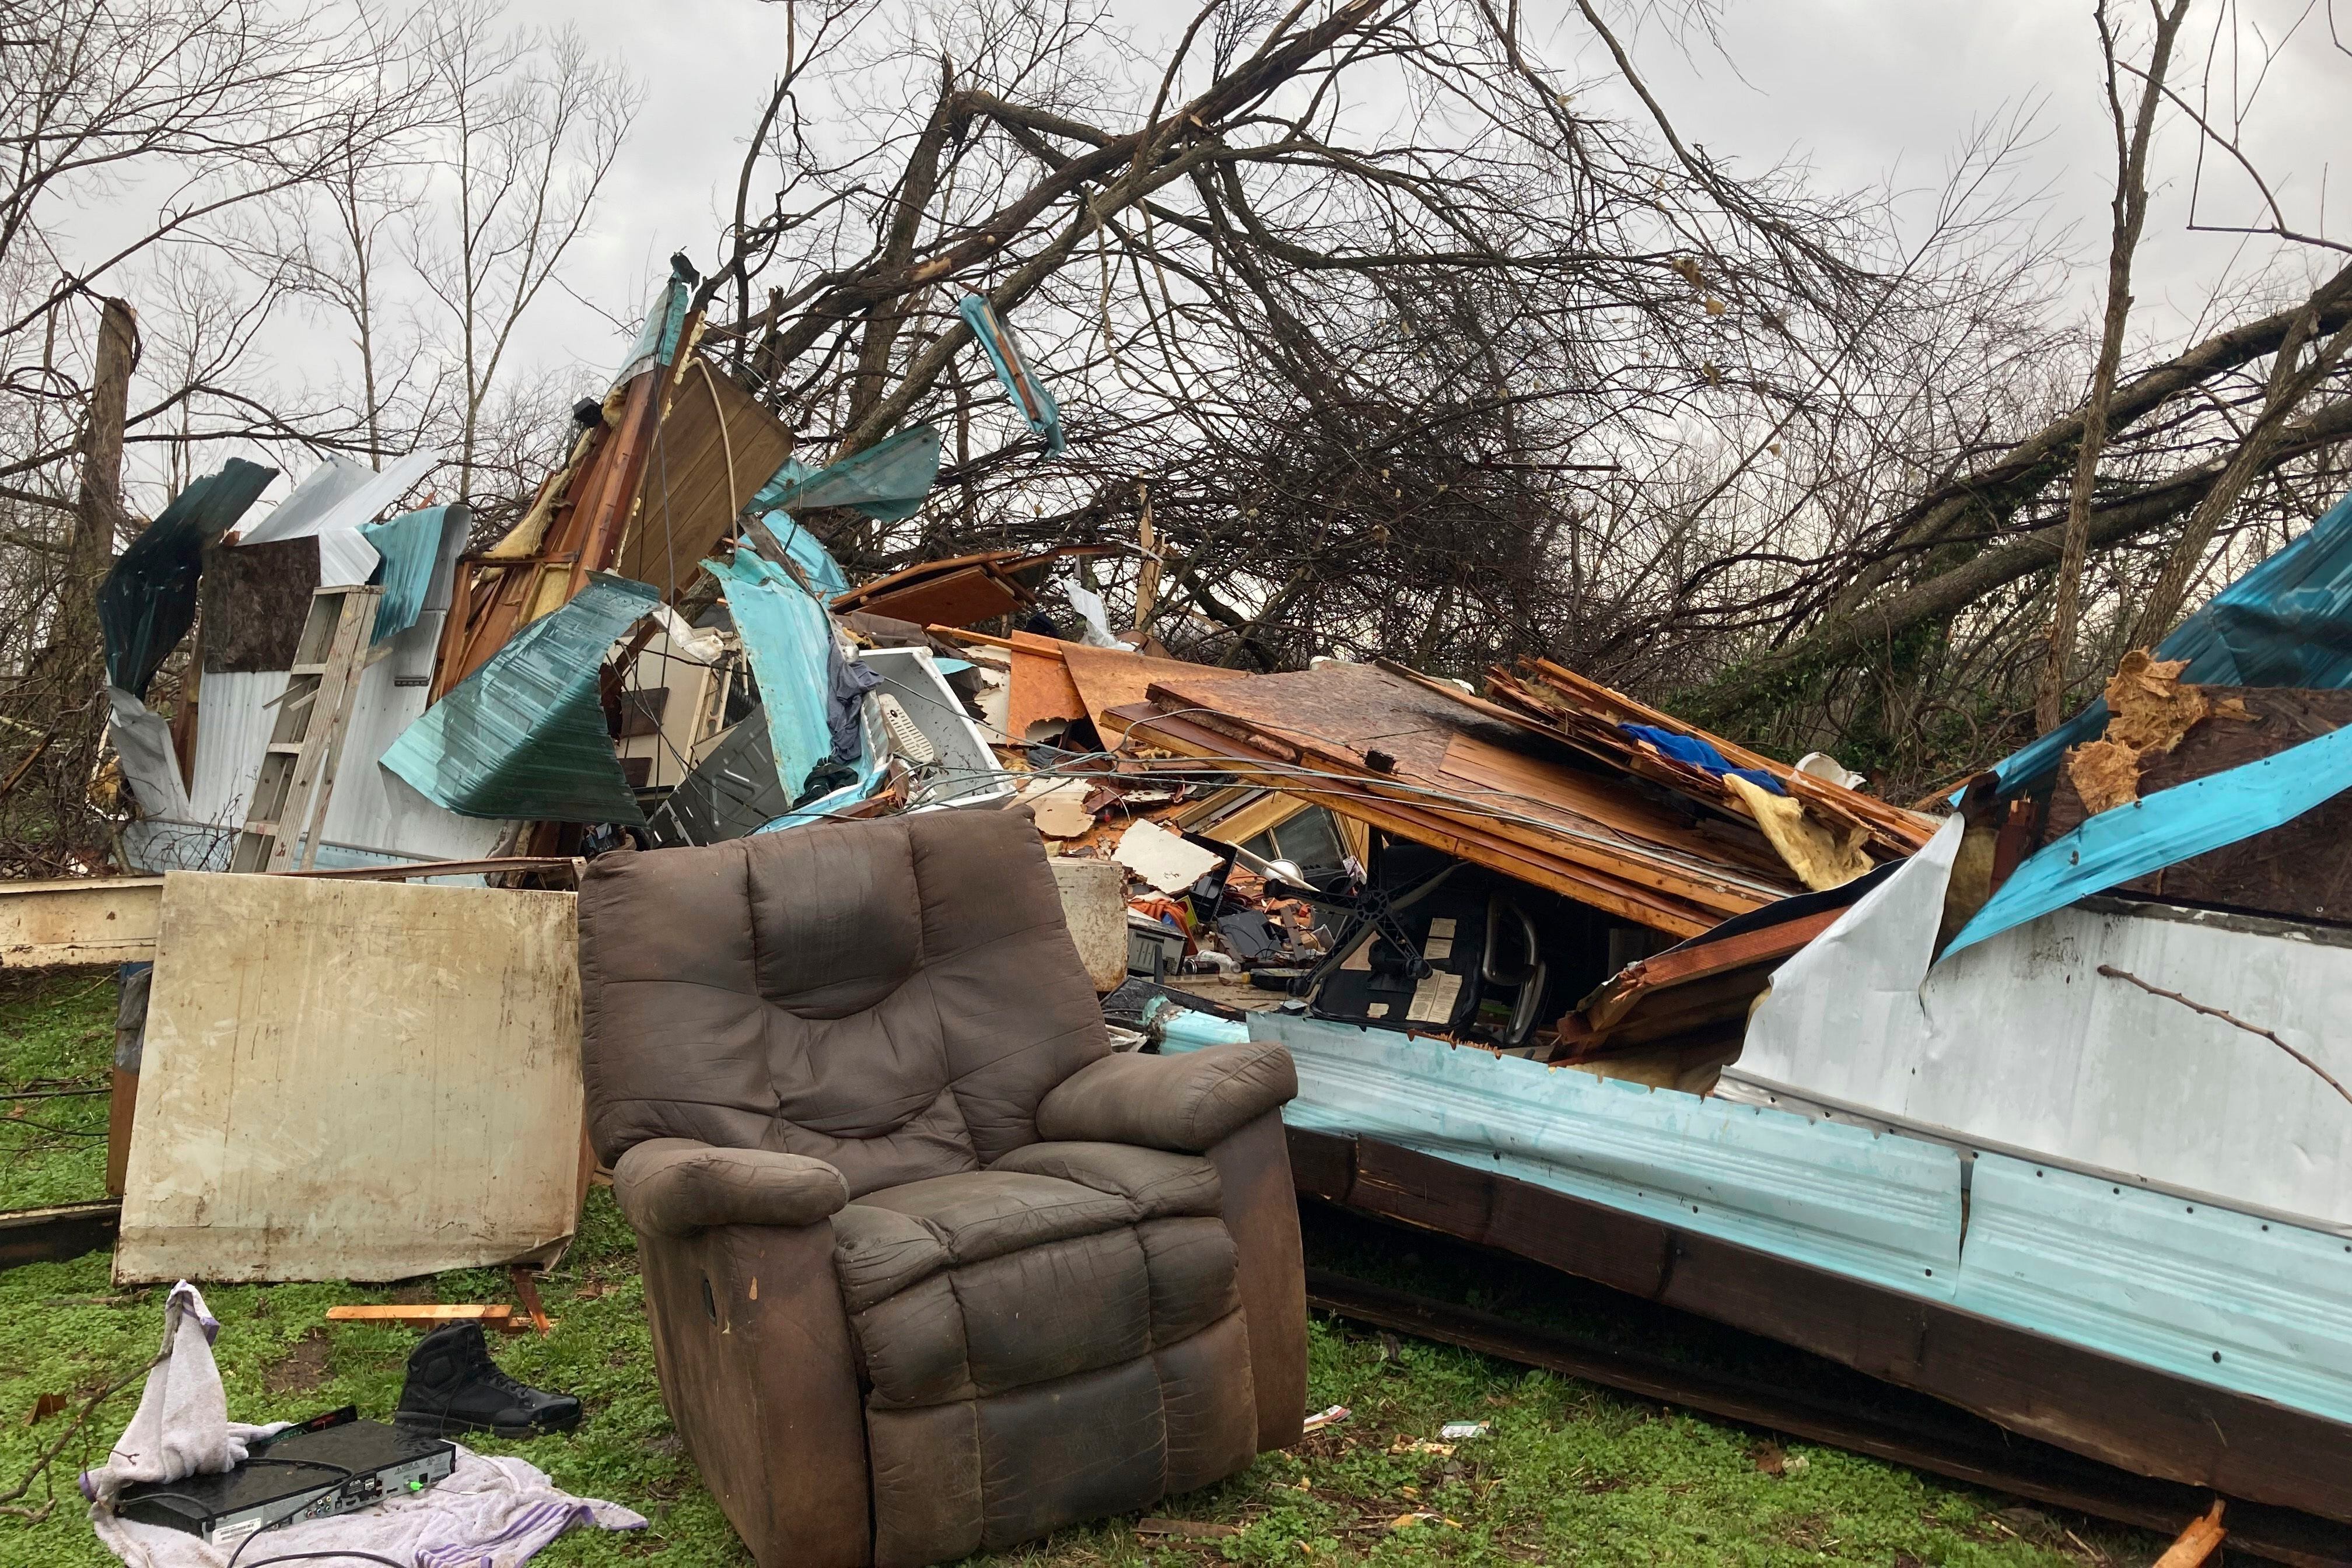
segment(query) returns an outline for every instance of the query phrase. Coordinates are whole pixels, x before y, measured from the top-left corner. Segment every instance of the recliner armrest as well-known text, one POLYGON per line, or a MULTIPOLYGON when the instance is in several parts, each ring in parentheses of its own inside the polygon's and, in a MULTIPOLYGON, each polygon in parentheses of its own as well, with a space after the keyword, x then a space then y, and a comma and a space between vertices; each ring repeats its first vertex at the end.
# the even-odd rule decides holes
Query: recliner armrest
POLYGON ((1203 1152, 1260 1115, 1290 1100, 1297 1092, 1297 1070, 1287 1049, 1277 1044, 1238 1041, 1171 1057, 1125 1053, 1099 1058, 1070 1076, 1045 1096, 1036 1114, 1039 1135, 1045 1140, 1118 1142, 1192 1153, 1203 1152))
POLYGON ((735 1225, 801 1226, 827 1218, 849 1202, 845 1180, 833 1165, 816 1159, 780 1152, 717 1147, 687 1138, 646 1140, 626 1151, 614 1167, 614 1196, 624 1215, 638 1231, 685 1238, 710 1227, 735 1225))

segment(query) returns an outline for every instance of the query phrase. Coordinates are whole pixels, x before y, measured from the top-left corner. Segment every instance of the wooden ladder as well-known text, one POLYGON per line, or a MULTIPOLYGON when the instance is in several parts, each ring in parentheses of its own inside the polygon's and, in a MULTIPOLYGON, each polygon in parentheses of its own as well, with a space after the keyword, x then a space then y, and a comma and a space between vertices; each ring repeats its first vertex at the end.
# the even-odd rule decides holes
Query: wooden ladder
POLYGON ((234 872, 271 872, 293 869, 297 843, 301 845, 300 869, 314 865, 338 763, 361 676, 372 660, 369 647, 383 589, 376 586, 338 586, 315 589, 262 764, 227 868, 234 872))

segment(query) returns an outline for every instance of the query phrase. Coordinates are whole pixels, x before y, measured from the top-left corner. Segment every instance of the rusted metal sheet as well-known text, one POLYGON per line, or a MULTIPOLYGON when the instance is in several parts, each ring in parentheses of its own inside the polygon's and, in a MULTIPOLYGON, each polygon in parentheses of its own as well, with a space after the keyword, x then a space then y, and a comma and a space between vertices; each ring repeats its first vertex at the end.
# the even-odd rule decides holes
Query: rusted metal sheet
POLYGON ((163 877, 138 877, 24 882, 0 885, 0 969, 36 968, 132 962, 153 957, 163 877))
POLYGON ((573 894, 174 871, 164 879, 154 974, 115 1272, 117 1281, 394 1279, 539 1256, 574 1228, 583 1106, 573 894))

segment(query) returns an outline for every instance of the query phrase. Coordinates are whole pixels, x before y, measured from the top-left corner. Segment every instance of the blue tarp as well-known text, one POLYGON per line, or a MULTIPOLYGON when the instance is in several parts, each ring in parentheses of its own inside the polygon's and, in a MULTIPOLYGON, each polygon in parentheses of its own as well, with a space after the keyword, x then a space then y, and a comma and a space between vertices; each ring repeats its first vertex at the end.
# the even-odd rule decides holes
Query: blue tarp
POLYGON ((830 757, 835 745, 827 719, 832 623, 824 603, 799 585, 786 570, 748 548, 738 548, 730 562, 706 561, 703 564, 719 580, 758 686, 779 782, 787 797, 798 799, 813 770, 830 757))
POLYGON ((434 507, 408 512, 386 521, 362 525, 358 531, 383 558, 379 578, 383 588, 371 642, 379 644, 413 627, 428 595, 448 520, 449 507, 434 507))
POLYGON ((279 471, 239 458, 229 458, 221 470, 193 481, 130 543, 96 592, 96 608, 103 638, 107 683, 143 699, 155 671, 194 622, 203 550, 236 522, 279 471))
POLYGON ((1776 776, 1762 769, 1736 768, 1708 741, 1660 727, 1622 722, 1619 730, 1650 744, 1666 757, 1703 770, 1716 776, 1737 776, 1771 794, 1785 795, 1788 792, 1776 776))
POLYGON ((1066 438, 1057 405, 1047 387, 1031 372, 1011 333, 984 297, 972 293, 961 300, 958 311, 981 345, 996 377, 1034 433, 1045 438, 1045 458, 1058 457, 1066 449, 1066 438))
POLYGON ((641 824, 645 821, 614 752, 598 689, 599 671, 613 643, 658 601, 652 585, 604 574, 592 574, 585 587, 564 606, 522 627, 481 667, 426 710, 385 750, 382 764, 436 804, 458 815, 484 819, 641 824))
POLYGON ((879 521, 898 521, 915 514, 936 480, 942 446, 937 428, 924 422, 900 431, 857 454, 818 470, 790 458, 754 496, 745 510, 755 515, 787 508, 811 509, 846 505, 879 521))
POLYGON ((2025 860, 1946 948, 1943 958, 2028 921, 2150 872, 2284 825, 2352 786, 2352 727, 2231 769, 2177 785, 2097 814, 2025 860))
MULTIPOLYGON (((2154 652, 2158 659, 2188 661, 2180 679, 2189 684, 2336 689, 2352 685, 2352 496, 2347 496, 2296 539, 2229 585, 2167 637, 2154 652)), ((2108 712, 2103 698, 1998 765, 2001 795, 2012 795, 2050 773, 2065 750, 2102 734, 2108 712)))

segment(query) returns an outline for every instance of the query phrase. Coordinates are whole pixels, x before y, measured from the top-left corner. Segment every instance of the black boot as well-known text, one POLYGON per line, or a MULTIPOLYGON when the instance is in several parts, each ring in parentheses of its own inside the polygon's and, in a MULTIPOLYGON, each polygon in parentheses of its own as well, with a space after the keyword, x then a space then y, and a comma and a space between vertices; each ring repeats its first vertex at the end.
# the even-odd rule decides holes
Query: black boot
POLYGON ((530 1388, 505 1373, 491 1361, 480 1325, 458 1321, 428 1332, 409 1359, 407 1376, 393 1422, 401 1427, 433 1434, 484 1429, 499 1436, 517 1438, 573 1429, 580 1422, 583 1409, 577 1397, 530 1388))

